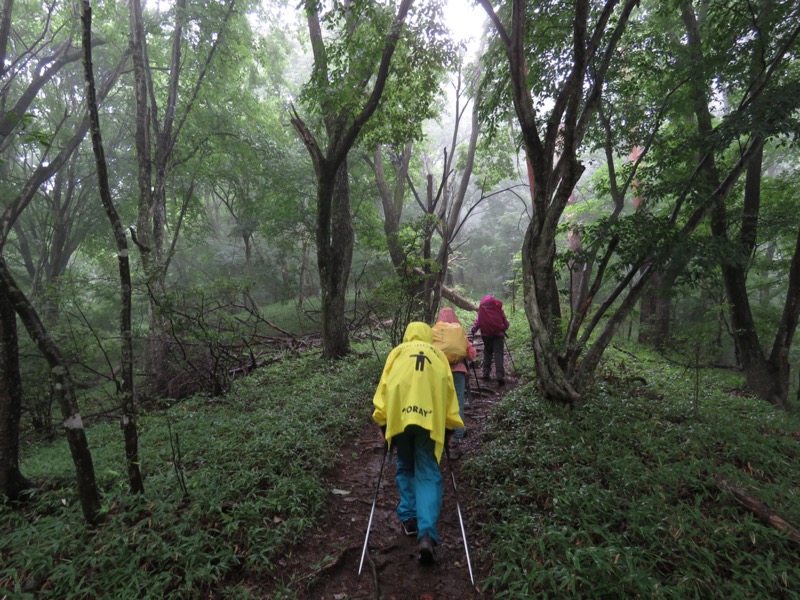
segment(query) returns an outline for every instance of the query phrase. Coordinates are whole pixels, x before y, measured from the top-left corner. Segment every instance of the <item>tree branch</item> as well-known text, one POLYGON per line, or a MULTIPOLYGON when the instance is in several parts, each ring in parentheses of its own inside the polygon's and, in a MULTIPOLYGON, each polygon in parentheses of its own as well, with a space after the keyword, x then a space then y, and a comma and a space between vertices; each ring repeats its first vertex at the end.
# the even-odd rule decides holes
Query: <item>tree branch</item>
POLYGON ((797 543, 800 543, 800 531, 782 518, 766 505, 757 499, 751 496, 735 485, 725 479, 717 473, 713 473, 713 477, 718 485, 724 490, 732 494, 739 503, 752 512, 764 523, 786 534, 788 538, 797 543))

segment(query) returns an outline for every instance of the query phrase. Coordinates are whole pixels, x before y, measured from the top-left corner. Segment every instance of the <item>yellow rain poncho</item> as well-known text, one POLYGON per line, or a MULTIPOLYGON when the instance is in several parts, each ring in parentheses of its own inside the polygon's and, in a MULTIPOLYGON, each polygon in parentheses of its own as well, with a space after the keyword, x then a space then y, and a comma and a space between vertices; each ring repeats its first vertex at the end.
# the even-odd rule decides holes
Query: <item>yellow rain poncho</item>
POLYGON ((408 425, 417 425, 430 431, 430 437, 435 443, 436 460, 440 462, 445 440, 445 430, 465 426, 459 414, 459 407, 450 366, 444 353, 432 344, 432 334, 430 326, 421 322, 411 322, 406 329, 402 344, 393 349, 386 361, 380 381, 373 399, 374 406, 373 419, 378 425, 386 426, 385 438, 390 444, 392 437, 403 432, 408 425))

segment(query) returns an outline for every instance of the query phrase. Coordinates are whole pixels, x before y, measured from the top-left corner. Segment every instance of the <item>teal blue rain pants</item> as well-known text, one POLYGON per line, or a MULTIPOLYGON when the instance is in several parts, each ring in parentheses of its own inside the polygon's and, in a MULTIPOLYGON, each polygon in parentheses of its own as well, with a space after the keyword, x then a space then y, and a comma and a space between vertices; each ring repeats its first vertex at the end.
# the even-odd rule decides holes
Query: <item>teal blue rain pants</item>
POLYGON ((440 513, 443 489, 442 477, 435 456, 435 443, 430 437, 429 431, 416 425, 409 425, 404 432, 392 438, 392 445, 396 447, 397 454, 396 469, 396 478, 400 499, 396 513, 402 522, 416 517, 418 528, 418 539, 427 533, 435 544, 439 544, 439 537, 436 525, 440 513))

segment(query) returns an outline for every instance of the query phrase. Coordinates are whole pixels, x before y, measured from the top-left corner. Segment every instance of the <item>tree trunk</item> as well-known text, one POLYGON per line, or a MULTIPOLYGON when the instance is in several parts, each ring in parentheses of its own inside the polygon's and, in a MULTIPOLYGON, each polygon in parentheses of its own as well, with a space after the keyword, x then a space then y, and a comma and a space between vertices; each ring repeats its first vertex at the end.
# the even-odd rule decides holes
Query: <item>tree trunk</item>
MULTIPOLYGON (((476 311, 478 310, 479 306, 470 300, 459 294, 447 286, 443 285, 441 287, 442 296, 458 307, 465 310, 476 311)), ((413 273, 419 277, 424 277, 424 272, 418 268, 414 268, 413 273)))
MULTIPOLYGON (((591 263, 576 258, 571 260, 568 265, 570 273, 570 307, 573 312, 578 311, 587 297, 589 289, 591 271, 592 267, 591 263)), ((573 228, 568 234, 568 246, 570 250, 575 253, 579 253, 583 250, 582 241, 582 236, 579 230, 573 228)))
POLYGON ((665 274, 655 274, 643 293, 640 305, 640 325, 638 337, 639 343, 657 348, 665 348, 670 341, 671 329, 672 288, 675 278, 665 274))
MULTIPOLYGON (((434 188, 434 177, 431 171, 427 173, 426 197, 422 200, 412 184, 411 191, 426 214, 439 218, 439 227, 425 230, 422 251, 423 268, 414 268, 414 272, 419 278, 410 278, 411 286, 407 291, 413 300, 412 313, 418 313, 421 321, 434 322, 443 296, 452 295, 452 289, 445 293, 445 283, 449 278, 449 262, 452 245, 468 216, 461 216, 462 209, 474 166, 477 143, 480 127, 477 107, 473 106, 470 136, 460 180, 456 183, 453 167, 458 147, 461 120, 466 108, 460 105, 466 90, 459 73, 456 89, 455 120, 450 148, 444 150, 441 184, 437 192, 434 188), (438 228, 441 241, 435 260, 432 254, 432 240, 438 228), (434 271, 431 267, 432 259, 439 268, 434 271)), ((407 143, 401 152, 390 149, 391 162, 394 169, 394 188, 390 189, 384 170, 381 147, 375 149, 372 160, 366 159, 374 173, 383 208, 384 225, 390 257, 397 273, 403 276, 408 268, 408 257, 399 242, 399 233, 412 148, 412 143, 407 143)))
MULTIPOLYGON (((790 383, 789 351, 797 324, 800 297, 800 233, 797 239, 789 274, 789 284, 784 305, 784 310, 769 357, 765 356, 760 340, 747 291, 747 275, 746 266, 742 261, 742 253, 755 244, 755 229, 760 203, 760 191, 762 152, 758 152, 748 168, 745 186, 745 201, 739 247, 736 252, 740 257, 739 261, 729 259, 727 253, 722 260, 722 273, 731 317, 733 334, 747 384, 757 396, 779 408, 787 409, 790 383)), ((712 230, 715 236, 727 240, 726 217, 720 205, 712 221, 712 230)))
POLYGON ((404 201, 406 182, 413 144, 408 142, 400 154, 395 154, 393 149, 391 162, 394 169, 394 188, 390 189, 385 173, 381 148, 377 147, 374 151, 372 160, 366 159, 374 173, 384 213, 384 227, 390 258, 395 269, 402 269, 406 261, 406 257, 398 239, 404 201))
POLYGON ((298 277, 298 306, 301 310, 305 299, 317 294, 316 286, 314 284, 310 267, 312 246, 310 240, 304 238, 302 242, 301 261, 298 277))
MULTIPOLYGON (((149 379, 169 362, 163 344, 163 333, 166 328, 165 321, 160 318, 156 299, 161 297, 165 288, 161 261, 163 248, 157 243, 164 238, 158 230, 157 208, 159 181, 153 182, 153 149, 152 130, 158 131, 156 106, 151 106, 148 96, 149 65, 147 60, 146 39, 144 28, 141 0, 130 0, 130 45, 132 53, 135 106, 135 142, 137 163, 138 201, 138 212, 135 241, 139 250, 150 299, 148 307, 149 333, 145 355, 144 371, 149 379)), ((180 24, 175 26, 175 35, 180 36, 180 24)), ((174 119, 174 110, 169 113, 174 119)))
POLYGON ((571 403, 580 399, 580 390, 570 380, 571 374, 563 369, 573 369, 573 363, 559 356, 560 314, 554 267, 556 231, 565 207, 583 170, 577 156, 589 123, 599 105, 603 86, 610 63, 608 57, 612 55, 638 0, 624 0, 619 13, 610 21, 618 2, 611 0, 599 7, 597 21, 589 35, 590 2, 582 0, 575 3, 572 25, 573 55, 546 121, 540 121, 527 80, 525 24, 527 15, 525 0, 516 0, 512 3, 509 28, 505 26, 489 0, 480 0, 505 46, 510 72, 512 98, 533 180, 531 193, 533 204, 532 218, 525 235, 522 251, 523 285, 526 313, 531 331, 537 371, 546 394, 554 400, 571 403), (591 70, 592 81, 591 90, 584 94, 590 64, 595 65, 591 70), (598 32, 607 32, 605 47, 599 44, 598 32))
MULTIPOLYGON (((767 309, 773 297, 773 292, 772 281, 770 280, 760 286, 758 296, 759 300, 759 304, 762 310, 767 309)), ((764 259, 767 264, 766 270, 771 270, 775 260, 776 246, 774 242, 767 242, 764 259)))
POLYGON ((349 339, 345 317, 347 287, 352 259, 354 236, 350 207, 349 182, 349 174, 346 158, 334 174, 325 173, 318 181, 318 214, 324 216, 317 221, 317 254, 321 291, 321 314, 323 342, 323 357, 330 359, 338 359, 349 353, 349 339))
MULTIPOLYGON (((552 225, 543 210, 534 207, 534 214, 525 236, 522 249, 523 285, 526 313, 533 338, 533 345, 537 372, 546 394, 555 401, 572 404, 580 400, 580 391, 570 379, 569 365, 559 356, 558 347, 560 334, 558 325, 561 315, 554 268, 556 227, 552 225)), ((532 163, 535 182, 533 193, 533 202, 535 207, 549 206, 560 214, 565 207, 573 187, 583 169, 576 161, 570 169, 574 180, 565 176, 556 192, 551 194, 545 181, 536 174, 544 169, 532 163), (550 201, 552 195, 557 197, 550 201)))
MULTIPOLYGON (((81 121, 59 151, 45 163, 39 165, 23 186, 16 197, 7 202, 0 218, 0 294, 5 310, 10 306, 18 316, 50 366, 53 385, 64 419, 66 433, 77 475, 78 492, 85 519, 92 525, 100 520, 100 498, 95 479, 92 461, 75 398, 74 383, 58 349, 29 300, 17 284, 2 255, 10 231, 42 185, 67 162, 82 141, 89 127, 88 114, 81 121)), ((70 44, 65 44, 52 59, 24 92, 11 111, 2 113, 0 121, 0 138, 11 140, 11 134, 21 122, 19 115, 25 113, 45 82, 55 76, 62 66, 81 57, 81 51, 72 49, 70 44)), ((3 435, 18 433, 19 420, 15 416, 12 365, 7 373, 3 368, 4 376, 12 379, 8 390, 12 404, 9 408, 9 424, 2 423, 3 435)), ((102 100, 114 85, 124 63, 120 61, 116 70, 104 82, 98 95, 102 100)), ((3 335, 7 335, 12 322, 3 315, 3 335)), ((8 448, 18 447, 18 438, 4 440, 8 448)), ((7 347, 5 351, 11 353, 3 359, 13 361, 14 350, 7 347)), ((7 3, 3 6, 10 9, 11 4, 7 3)))
POLYGON ((21 415, 22 391, 19 363, 16 315, 9 300, 0 292, 0 495, 12 501, 19 499, 21 492, 33 485, 21 473, 19 467, 19 428, 21 415))
POLYGON ((739 503, 752 512, 764 523, 780 531, 790 539, 796 543, 800 544, 800 531, 794 526, 781 517, 773 510, 765 504, 749 494, 738 486, 734 485, 717 473, 713 473, 712 476, 721 488, 731 493, 739 503))
MULTIPOLYGON (((790 369, 788 362, 788 355, 800 312, 800 236, 797 241, 790 271, 789 286, 781 319, 770 356, 765 357, 750 304, 747 287, 747 267, 757 242, 764 141, 762 135, 754 134, 751 141, 754 151, 746 169, 743 207, 737 240, 730 240, 727 210, 723 198, 715 198, 711 218, 711 229, 720 249, 720 264, 726 295, 730 308, 733 336, 748 386, 761 398, 781 409, 787 407, 790 369)), ((698 66, 703 64, 700 30, 692 3, 682 5, 682 15, 693 60, 698 66)), ((712 117, 706 97, 708 87, 696 85, 692 91, 700 135, 708 136, 712 130, 712 117)), ((709 186, 717 186, 720 178, 713 156, 709 155, 702 163, 702 176, 709 186)), ((763 57, 759 54, 753 54, 753 89, 764 88, 760 71, 763 57)), ((761 99, 757 95, 752 101, 757 114, 761 99)), ((759 29, 759 37, 770 35, 763 25, 759 29)), ((768 6, 759 17, 766 18, 770 10, 768 6)), ((769 40, 761 39, 761 43, 766 46, 769 40)))
POLYGON ((136 393, 134 380, 132 330, 132 286, 129 262, 129 252, 125 231, 112 200, 100 128, 99 116, 92 62, 91 41, 91 3, 87 1, 83 5, 84 70, 87 86, 87 102, 91 124, 91 138, 96 161, 98 180, 101 200, 111 225, 117 247, 117 253, 120 282, 120 311, 121 369, 122 376, 121 393, 121 403, 122 413, 121 426, 124 434, 127 472, 132 493, 144 493, 144 485, 139 466, 138 443, 138 435, 136 423, 136 393))
MULTIPOLYGON (((326 98, 322 103, 323 118, 327 135, 327 153, 323 153, 317 140, 296 112, 291 121, 310 155, 317 179, 317 207, 316 232, 318 267, 320 276, 323 348, 323 357, 330 359, 341 358, 349 352, 349 339, 345 317, 346 294, 354 242, 354 232, 350 207, 349 176, 347 157, 362 129, 372 116, 377 108, 385 87, 393 54, 413 0, 402 0, 385 42, 377 71, 374 76, 363 80, 362 89, 367 97, 362 107, 352 112, 348 109, 335 109, 330 102, 334 97, 326 98), (371 93, 365 88, 369 83, 373 86, 371 93)), ((314 71, 320 81, 327 82, 329 77, 327 57, 321 27, 317 3, 306 0, 305 7, 314 58, 314 71)), ((333 94, 334 90, 324 90, 333 94)))
MULTIPOLYGON (((169 362, 166 346, 168 319, 160 314, 159 300, 166 292, 169 261, 166 242, 167 224, 166 198, 169 178, 172 172, 175 148, 187 116, 191 111, 216 51, 224 36, 224 28, 234 11, 236 0, 226 0, 226 10, 222 19, 222 26, 212 40, 196 80, 181 87, 181 78, 184 68, 183 47, 186 42, 184 34, 187 27, 186 0, 176 0, 170 43, 170 58, 165 85, 166 95, 162 117, 160 122, 151 67, 149 63, 141 0, 130 0, 130 44, 133 60, 135 111, 135 142, 137 163, 138 201, 137 232, 134 241, 138 247, 147 280, 149 296, 149 325, 150 333, 144 368, 149 377, 154 378, 164 371, 169 362), (179 96, 180 88, 189 90, 184 99, 179 96)), ((180 230, 180 225, 173 228, 173 248, 180 230)))
POLYGON ((50 367, 57 398, 61 409, 67 438, 76 472, 79 498, 85 519, 91 526, 101 521, 101 510, 100 496, 95 477, 93 463, 75 394, 74 382, 57 346, 45 329, 34 308, 19 288, 7 266, 4 258, 0 255, 0 295, 7 298, 50 367))

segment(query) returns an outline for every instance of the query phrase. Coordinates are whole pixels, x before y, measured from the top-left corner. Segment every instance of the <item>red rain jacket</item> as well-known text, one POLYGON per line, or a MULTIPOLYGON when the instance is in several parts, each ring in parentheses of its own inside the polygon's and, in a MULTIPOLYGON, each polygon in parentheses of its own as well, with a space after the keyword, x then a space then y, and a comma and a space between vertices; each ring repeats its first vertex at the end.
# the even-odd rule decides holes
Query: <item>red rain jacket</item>
POLYGON ((478 329, 483 336, 502 336, 510 325, 502 308, 502 302, 491 295, 486 295, 481 299, 478 311, 478 315, 473 325, 472 330, 473 335, 478 329))

